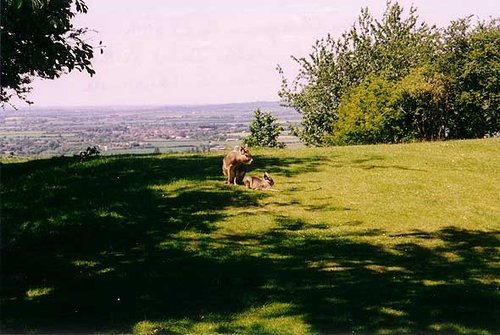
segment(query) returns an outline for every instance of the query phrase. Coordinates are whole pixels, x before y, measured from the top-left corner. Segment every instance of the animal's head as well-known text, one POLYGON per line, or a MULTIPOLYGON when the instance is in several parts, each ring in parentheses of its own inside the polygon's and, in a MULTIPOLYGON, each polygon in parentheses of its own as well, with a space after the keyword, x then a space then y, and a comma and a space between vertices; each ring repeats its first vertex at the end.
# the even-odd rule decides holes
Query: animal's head
POLYGON ((239 153, 239 155, 238 160, 242 163, 248 165, 250 165, 253 161, 252 155, 251 154, 247 145, 243 145, 245 146, 240 146, 235 148, 239 153))
POLYGON ((269 185, 273 186, 274 184, 274 182, 270 175, 269 176, 268 172, 265 172, 264 175, 263 179, 269 183, 269 185))

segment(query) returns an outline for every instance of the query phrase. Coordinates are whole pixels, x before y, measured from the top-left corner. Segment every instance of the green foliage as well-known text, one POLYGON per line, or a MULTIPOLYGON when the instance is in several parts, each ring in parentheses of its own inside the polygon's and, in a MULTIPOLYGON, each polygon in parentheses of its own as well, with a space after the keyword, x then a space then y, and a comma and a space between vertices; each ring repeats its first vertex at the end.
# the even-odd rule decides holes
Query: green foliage
POLYGON ((486 134, 500 131, 500 19, 493 19, 488 22, 479 22, 475 27, 471 26, 470 17, 455 21, 444 31, 443 36, 442 51, 436 63, 438 71, 443 74, 448 82, 447 90, 449 97, 446 108, 449 115, 449 125, 450 137, 457 138, 466 138, 481 137, 486 134))
POLYGON ((426 67, 412 69, 408 75, 397 81, 388 80, 383 74, 379 76, 370 76, 361 84, 352 89, 348 94, 344 95, 338 110, 338 119, 333 125, 333 134, 329 139, 330 143, 338 145, 355 144, 396 143, 408 140, 419 139, 444 139, 447 119, 445 113, 446 93, 444 80, 442 76, 431 71, 426 67))
POLYGON ((62 0, 58 1, 40 0, 0 0, 1 18, 0 24, 1 32, 1 69, 2 87, 0 93, 0 101, 2 105, 8 102, 13 95, 29 103, 28 95, 31 90, 30 84, 35 76, 46 79, 54 79, 75 69, 88 72, 91 76, 95 73, 90 62, 94 55, 93 47, 86 40, 88 28, 75 28, 72 23, 72 19, 79 13, 87 13, 87 6, 83 0, 62 0))
POLYGON ((296 133, 305 144, 320 146, 325 144, 334 132, 333 125, 338 117, 338 109, 343 96, 366 79, 370 75, 383 73, 391 80, 397 80, 407 75, 412 67, 420 65, 431 59, 437 43, 437 33, 435 27, 428 27, 425 23, 419 24, 416 11, 412 6, 406 18, 400 5, 389 1, 384 15, 381 21, 374 19, 366 8, 362 10, 361 14, 350 30, 346 32, 337 41, 329 34, 325 39, 317 40, 308 58, 293 58, 300 66, 299 73, 290 85, 280 66, 278 70, 282 76, 282 85, 279 95, 285 105, 295 108, 303 115, 303 121, 296 133))
POLYGON ((400 121, 404 115, 398 105, 401 98, 402 92, 397 85, 379 76, 380 77, 370 77, 361 84, 344 96, 338 109, 338 119, 334 124, 334 135, 330 141, 335 144, 391 143, 399 141, 404 135, 399 127, 400 121))
POLYGON ((498 18, 472 26, 470 18, 457 20, 444 30, 439 30, 424 23, 419 23, 416 11, 412 6, 406 16, 400 4, 388 1, 386 11, 380 21, 373 18, 367 9, 363 9, 355 24, 337 40, 328 35, 325 39, 317 40, 308 58, 294 58, 301 68, 290 85, 280 66, 278 70, 282 76, 282 86, 279 94, 283 103, 298 110, 303 116, 301 127, 295 130, 296 135, 307 145, 321 146, 326 144, 355 143, 397 142, 409 139, 430 140, 434 139, 479 137, 500 131, 500 23, 498 18), (387 88, 383 90, 384 96, 377 96, 375 91, 383 86, 387 88), (387 92, 392 85, 396 92, 387 92))
POLYGON ((441 139, 445 139, 448 122, 448 117, 446 107, 447 96, 446 85, 446 78, 441 74, 435 72, 426 66, 419 68, 415 68, 405 77, 395 84, 401 91, 400 101, 396 107, 401 109, 404 113, 404 117, 399 124, 404 133, 400 140, 405 139, 424 139, 428 140, 441 139))
POLYGON ((252 147, 274 147, 281 148, 285 147, 285 143, 277 141, 279 137, 284 128, 277 122, 278 120, 269 112, 262 112, 258 108, 254 113, 254 118, 251 122, 249 126, 250 130, 250 135, 244 139, 244 143, 252 147))

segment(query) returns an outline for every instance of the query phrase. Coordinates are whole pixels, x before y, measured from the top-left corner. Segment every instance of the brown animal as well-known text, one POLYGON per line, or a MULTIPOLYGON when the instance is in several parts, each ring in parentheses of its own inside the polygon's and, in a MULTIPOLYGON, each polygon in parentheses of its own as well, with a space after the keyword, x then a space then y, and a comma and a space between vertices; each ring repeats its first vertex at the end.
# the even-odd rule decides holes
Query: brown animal
POLYGON ((241 185, 243 181, 246 171, 246 166, 252 164, 253 160, 252 156, 249 150, 247 145, 243 146, 237 146, 230 152, 224 157, 222 167, 223 174, 227 177, 227 184, 241 185))
POLYGON ((269 190, 274 184, 274 182, 270 175, 266 172, 265 171, 263 178, 256 177, 250 176, 244 178, 244 183, 246 187, 250 189, 263 190, 269 190))

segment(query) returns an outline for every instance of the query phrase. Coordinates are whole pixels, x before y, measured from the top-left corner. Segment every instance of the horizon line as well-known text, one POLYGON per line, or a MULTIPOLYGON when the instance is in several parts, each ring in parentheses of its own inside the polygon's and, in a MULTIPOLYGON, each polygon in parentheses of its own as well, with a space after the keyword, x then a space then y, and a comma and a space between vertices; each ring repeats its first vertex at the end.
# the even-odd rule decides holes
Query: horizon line
POLYGON ((278 104, 282 107, 287 108, 291 108, 289 107, 283 106, 280 100, 253 100, 251 101, 228 102, 214 103, 198 103, 158 104, 99 104, 91 105, 93 104, 83 105, 47 105, 25 104, 22 106, 15 106, 16 108, 9 106, 0 109, 4 111, 24 111, 34 109, 39 109, 62 108, 66 109, 71 108, 79 108, 83 109, 98 108, 146 108, 169 107, 193 107, 212 106, 235 105, 239 105, 264 103, 273 103, 278 104))

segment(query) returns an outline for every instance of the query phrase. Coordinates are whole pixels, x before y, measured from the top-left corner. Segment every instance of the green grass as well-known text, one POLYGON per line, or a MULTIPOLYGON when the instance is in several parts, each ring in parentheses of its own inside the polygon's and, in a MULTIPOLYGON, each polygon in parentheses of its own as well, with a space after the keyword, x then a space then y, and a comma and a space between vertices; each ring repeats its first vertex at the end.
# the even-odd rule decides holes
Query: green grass
POLYGON ((499 334, 500 140, 484 140, 287 150, 254 150, 253 176, 269 171, 276 183, 275 192, 255 191, 224 184, 221 169, 222 154, 181 155, 105 156, 84 162, 68 157, 4 164, 1 171, 2 240, 1 323, 3 332, 56 332, 174 334, 308 334, 353 333, 395 334, 416 333, 499 334))

